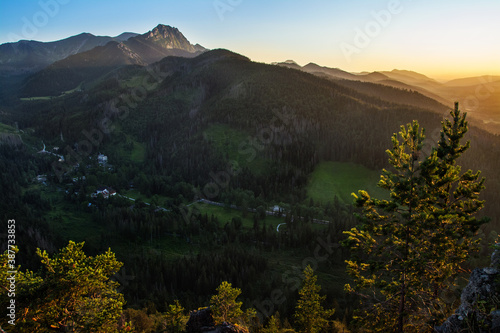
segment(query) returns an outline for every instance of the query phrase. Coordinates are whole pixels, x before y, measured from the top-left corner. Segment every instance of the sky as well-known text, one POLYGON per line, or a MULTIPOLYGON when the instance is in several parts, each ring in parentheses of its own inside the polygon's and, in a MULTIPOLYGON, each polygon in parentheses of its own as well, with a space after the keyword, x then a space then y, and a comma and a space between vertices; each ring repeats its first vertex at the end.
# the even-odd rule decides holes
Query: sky
POLYGON ((312 62, 322 66, 334 67, 353 72, 400 69, 413 70, 437 79, 448 79, 481 75, 500 75, 500 1, 496 0, 336 0, 310 0, 306 1, 284 0, 65 0, 0 0, 0 43, 13 42, 23 39, 48 42, 61 39, 84 32, 100 35, 115 36, 123 32, 145 33, 160 23, 178 28, 192 44, 198 43, 209 49, 224 48, 244 55, 255 61, 269 63, 291 59, 302 65, 312 62))

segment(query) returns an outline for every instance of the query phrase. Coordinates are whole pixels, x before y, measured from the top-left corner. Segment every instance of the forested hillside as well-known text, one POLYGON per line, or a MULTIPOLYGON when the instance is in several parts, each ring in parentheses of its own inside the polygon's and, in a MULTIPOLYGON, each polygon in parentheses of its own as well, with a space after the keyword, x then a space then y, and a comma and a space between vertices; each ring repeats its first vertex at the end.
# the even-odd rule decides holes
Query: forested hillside
MULTIPOLYGON (((118 275, 128 307, 165 312, 176 299, 189 310, 208 305, 212 294, 223 280, 243 289, 242 299, 246 308, 254 307, 266 318, 278 311, 282 318, 292 318, 304 269, 313 262, 329 308, 336 307, 335 319, 350 321, 355 304, 354 297, 343 292, 343 285, 349 281, 344 264, 351 251, 338 245, 346 238, 341 232, 353 228, 358 222, 354 214, 360 209, 343 203, 333 195, 317 202, 307 195, 311 176, 322 162, 348 163, 378 172, 389 166, 386 150, 391 147, 391 135, 399 131, 401 125, 417 120, 426 130, 426 141, 421 153, 429 154, 440 138, 441 122, 453 105, 444 106, 416 92, 354 81, 335 81, 292 69, 252 62, 246 57, 224 50, 212 50, 193 58, 167 57, 149 66, 125 65, 94 77, 79 89, 62 96, 19 101, 0 115, 0 120, 20 136, 24 144, 15 148, 4 143, 0 151, 2 168, 1 214, 4 221, 13 217, 19 220, 19 263, 25 267, 38 268, 33 256, 35 246, 51 251, 66 245, 69 240, 86 242, 84 250, 92 256, 112 248, 124 266, 122 275, 118 275), (283 293, 283 302, 265 303, 277 288, 283 293), (103 189, 113 194, 106 198, 103 189), (324 255, 318 259, 318 247, 324 255)), ((471 149, 458 160, 463 169, 481 170, 487 182, 481 198, 487 201, 481 215, 492 219, 479 232, 490 244, 500 226, 500 173, 500 137, 471 126, 466 138, 471 141, 471 149)), ((482 255, 490 250, 485 246, 482 255)))
MULTIPOLYGON (((254 63, 243 57, 224 50, 215 50, 193 59, 169 57, 148 69, 166 76, 164 80, 147 93, 147 98, 137 97, 139 102, 131 101, 143 87, 136 84, 149 75, 147 70, 134 67, 127 68, 109 75, 88 91, 75 93, 63 99, 25 103, 19 109, 15 117, 22 127, 33 127, 40 137, 62 145, 58 140, 62 134, 67 142, 76 142, 85 138, 82 133, 96 127, 105 115, 110 114, 115 131, 103 137, 102 150, 122 144, 128 139, 142 143, 146 150, 146 174, 160 176, 177 175, 186 182, 201 186, 209 180, 209 172, 216 170, 225 170, 227 162, 232 159, 238 162, 243 171, 232 180, 234 187, 252 190, 256 196, 283 199, 292 192, 297 200, 305 199, 297 192, 303 187, 309 174, 317 163, 324 160, 359 163, 371 169, 379 170, 386 165, 385 150, 389 143, 389 137, 403 124, 417 118, 427 130, 429 146, 438 141, 436 129, 447 112, 444 107, 417 93, 385 87, 378 88, 375 84, 369 95, 363 83, 349 87, 291 69, 254 63), (248 168, 250 160, 260 159, 260 165, 271 171, 264 174, 248 168), (217 125, 225 126, 216 139, 207 134, 217 125), (114 108, 127 108, 126 117, 113 116, 114 108), (389 101, 391 95, 401 102, 408 99, 407 105, 389 101), (214 142, 214 140, 231 140, 236 138, 239 142, 214 142)), ((499 156, 490 152, 498 150, 500 138, 472 127, 469 135, 474 149, 462 160, 465 167, 482 170, 488 180, 486 198, 490 202, 497 200, 498 175, 495 171, 499 156)), ((493 218, 493 224, 497 223, 495 214, 490 214, 493 218)))

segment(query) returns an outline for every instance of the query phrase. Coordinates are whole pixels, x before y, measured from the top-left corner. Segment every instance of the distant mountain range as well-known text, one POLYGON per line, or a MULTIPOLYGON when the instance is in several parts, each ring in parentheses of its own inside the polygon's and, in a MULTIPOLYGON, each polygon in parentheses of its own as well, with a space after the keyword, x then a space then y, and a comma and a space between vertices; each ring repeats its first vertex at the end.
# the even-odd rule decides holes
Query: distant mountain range
MULTIPOLYGON (((119 67, 130 65, 146 66, 154 63, 168 56, 194 57, 206 51, 204 47, 198 44, 194 45, 176 28, 161 24, 145 34, 125 33, 115 37, 100 36, 84 33, 58 41, 46 43, 34 41, 22 41, 0 45, 0 102, 16 97, 33 97, 58 96, 63 93, 77 89, 119 67)), ((306 72, 332 80, 348 87, 357 89, 368 95, 381 96, 385 93, 380 85, 416 92, 435 101, 435 105, 426 102, 427 106, 436 111, 459 100, 462 110, 468 111, 473 119, 480 125, 495 133, 500 133, 500 76, 487 76, 457 79, 443 83, 416 72, 405 70, 400 70, 351 73, 338 68, 325 67, 312 63, 301 66, 291 59, 283 62, 273 64, 306 72), (356 82, 367 83, 362 85, 356 82)), ((415 106, 421 104, 420 97, 415 97, 413 101, 404 102, 415 106)))
MULTIPOLYGON (((20 234, 33 251, 38 244, 57 244, 72 238, 87 241, 93 251, 117 247, 139 283, 154 285, 146 294, 141 287, 131 286, 130 300, 141 305, 142 298, 165 304, 174 291, 187 305, 190 299, 196 302, 215 289, 203 280, 217 280, 220 272, 251 290, 260 290, 262 294, 248 299, 264 299, 282 280, 284 272, 310 252, 312 240, 327 236, 330 244, 341 242, 342 231, 357 223, 353 216, 354 208, 343 206, 354 201, 348 194, 362 188, 375 197, 383 198, 372 192, 382 169, 389 167, 387 149, 392 147, 391 137, 402 125, 418 120, 428 136, 418 161, 431 153, 439 138, 440 121, 453 106, 439 91, 473 93, 481 109, 495 94, 494 86, 476 84, 474 78, 443 84, 417 73, 399 70, 358 74, 312 64, 303 67, 291 61, 273 65, 253 62, 245 56, 223 49, 208 50, 190 43, 178 29, 160 25, 147 33, 114 40, 82 52, 68 49, 75 53, 53 62, 35 73, 0 77, 0 192, 2 212, 10 217, 25 211, 20 234), (280 233, 275 232, 277 217, 259 216, 260 208, 277 205, 284 208, 280 233), (105 200, 91 197, 98 186, 111 187, 126 197, 105 200), (196 203, 201 199, 224 203, 214 211, 196 203), (315 217, 332 221, 320 231, 312 222, 315 217), (318 195, 313 199, 311 185, 316 176, 325 187, 313 189, 318 195), (256 214, 225 209, 235 206, 255 210, 256 214), (108 156, 109 166, 98 163, 100 153, 108 156), (233 254, 239 242, 248 255, 233 254), (240 279, 259 269, 263 272, 255 278, 240 279), (150 253, 144 260, 138 260, 134 253, 150 253), (276 267, 274 258, 279 251, 282 263, 276 267), (194 281, 182 279, 188 272, 194 281), (218 257, 216 261, 206 261, 209 256, 218 257), (127 197, 137 198, 133 204, 127 197)), ((494 240, 500 227, 500 166, 500 137, 471 124, 467 137, 473 147, 459 159, 463 170, 479 170, 488 181, 480 199, 486 202, 484 215, 493 218, 480 234, 489 242, 494 240)), ((344 275, 338 268, 345 253, 336 250, 326 263, 329 285, 343 285, 344 275)), ((346 299, 342 288, 334 288, 328 299, 346 299)), ((287 297, 293 300, 294 290, 284 290, 287 297)), ((490 76, 476 79, 494 81, 490 76)), ((350 304, 338 308, 352 309, 350 304)))
POLYGON ((122 42, 111 41, 102 46, 98 46, 87 51, 74 54, 55 62, 28 78, 21 91, 21 96, 27 97, 32 96, 55 96, 76 88, 83 83, 91 81, 119 67, 127 65, 137 65, 144 66, 158 61, 167 56, 193 57, 207 50, 200 45, 192 45, 180 31, 176 28, 160 24, 152 30, 144 34, 133 36, 122 42))
MULTIPOLYGON (((482 76, 456 79, 443 83, 416 72, 405 70, 379 71, 374 72, 350 73, 337 68, 322 67, 314 63, 310 63, 302 67, 292 60, 274 64, 300 70, 316 75, 326 77, 335 81, 341 81, 345 80, 366 82, 389 86, 400 89, 415 91, 449 107, 457 100, 460 104, 462 110, 468 112, 471 118, 480 125, 495 133, 500 133, 500 76, 482 76)), ((364 88, 364 94, 376 93, 379 89, 373 86, 364 88)), ((342 84, 353 87, 354 83, 343 82, 342 84)))
POLYGON ((0 75, 16 75, 36 72, 55 62, 72 55, 90 50, 98 46, 102 46, 112 41, 120 43, 138 35, 139 34, 127 32, 115 37, 103 36, 96 36, 89 33, 84 33, 61 40, 52 42, 43 42, 23 40, 13 43, 0 44, 0 75))

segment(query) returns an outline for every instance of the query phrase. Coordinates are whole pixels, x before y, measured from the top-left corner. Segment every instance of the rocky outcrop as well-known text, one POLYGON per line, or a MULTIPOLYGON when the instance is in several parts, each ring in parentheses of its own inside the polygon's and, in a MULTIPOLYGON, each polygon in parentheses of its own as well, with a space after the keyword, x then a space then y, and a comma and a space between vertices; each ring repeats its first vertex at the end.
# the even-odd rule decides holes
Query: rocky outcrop
POLYGON ((239 327, 229 323, 225 323, 216 326, 209 307, 204 309, 190 312, 190 317, 186 325, 186 332, 189 333, 248 333, 248 329, 239 327))
POLYGON ((496 332, 500 333, 500 244, 496 244, 496 249, 491 258, 491 266, 487 268, 475 269, 470 276, 469 282, 462 292, 461 297, 461 304, 454 314, 447 319, 443 324, 434 330, 439 333, 480 332, 496 332))
POLYGON ((192 333, 205 332, 205 329, 214 328, 214 322, 213 318, 211 314, 210 308, 199 310, 195 310, 190 313, 190 317, 186 325, 186 333, 192 333))

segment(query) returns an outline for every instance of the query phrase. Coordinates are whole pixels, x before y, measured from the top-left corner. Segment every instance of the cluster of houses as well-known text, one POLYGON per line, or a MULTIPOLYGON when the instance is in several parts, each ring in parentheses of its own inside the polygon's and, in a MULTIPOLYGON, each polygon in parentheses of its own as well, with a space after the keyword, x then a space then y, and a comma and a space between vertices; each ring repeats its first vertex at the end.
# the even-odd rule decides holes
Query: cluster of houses
MULTIPOLYGON (((91 194, 91 198, 96 198, 101 194, 106 200, 117 194, 116 190, 109 187, 102 186, 97 188, 95 192, 91 194)), ((64 156, 58 155, 60 148, 58 147, 53 147, 52 151, 46 150, 46 146, 47 145, 43 144, 43 149, 37 153, 56 155, 55 156, 59 157, 59 162, 64 162, 64 156)), ((100 166, 110 168, 110 165, 108 163, 108 157, 100 152, 97 157, 97 161, 100 166)), ((33 181, 47 186, 47 175, 37 175, 33 180, 33 181)), ((73 184, 67 184, 72 185, 77 182, 86 179, 84 175, 81 177, 73 177, 72 180, 73 184)), ((75 166, 78 167, 79 163, 75 166)))
POLYGON ((92 198, 96 198, 99 196, 97 195, 102 195, 105 199, 109 199, 109 197, 114 196, 117 194, 116 190, 112 189, 113 188, 107 187, 102 186, 98 188, 97 187, 96 192, 92 193, 91 196, 92 198))
MULTIPOLYGON (((97 196, 101 195, 105 198, 103 199, 108 199, 113 196, 117 194, 116 190, 113 189, 109 187, 100 186, 102 187, 97 188, 95 192, 91 194, 91 197, 94 198, 99 197, 97 196)), ((98 164, 103 167, 107 166, 108 161, 108 157, 106 155, 99 153, 97 157, 98 164)))

